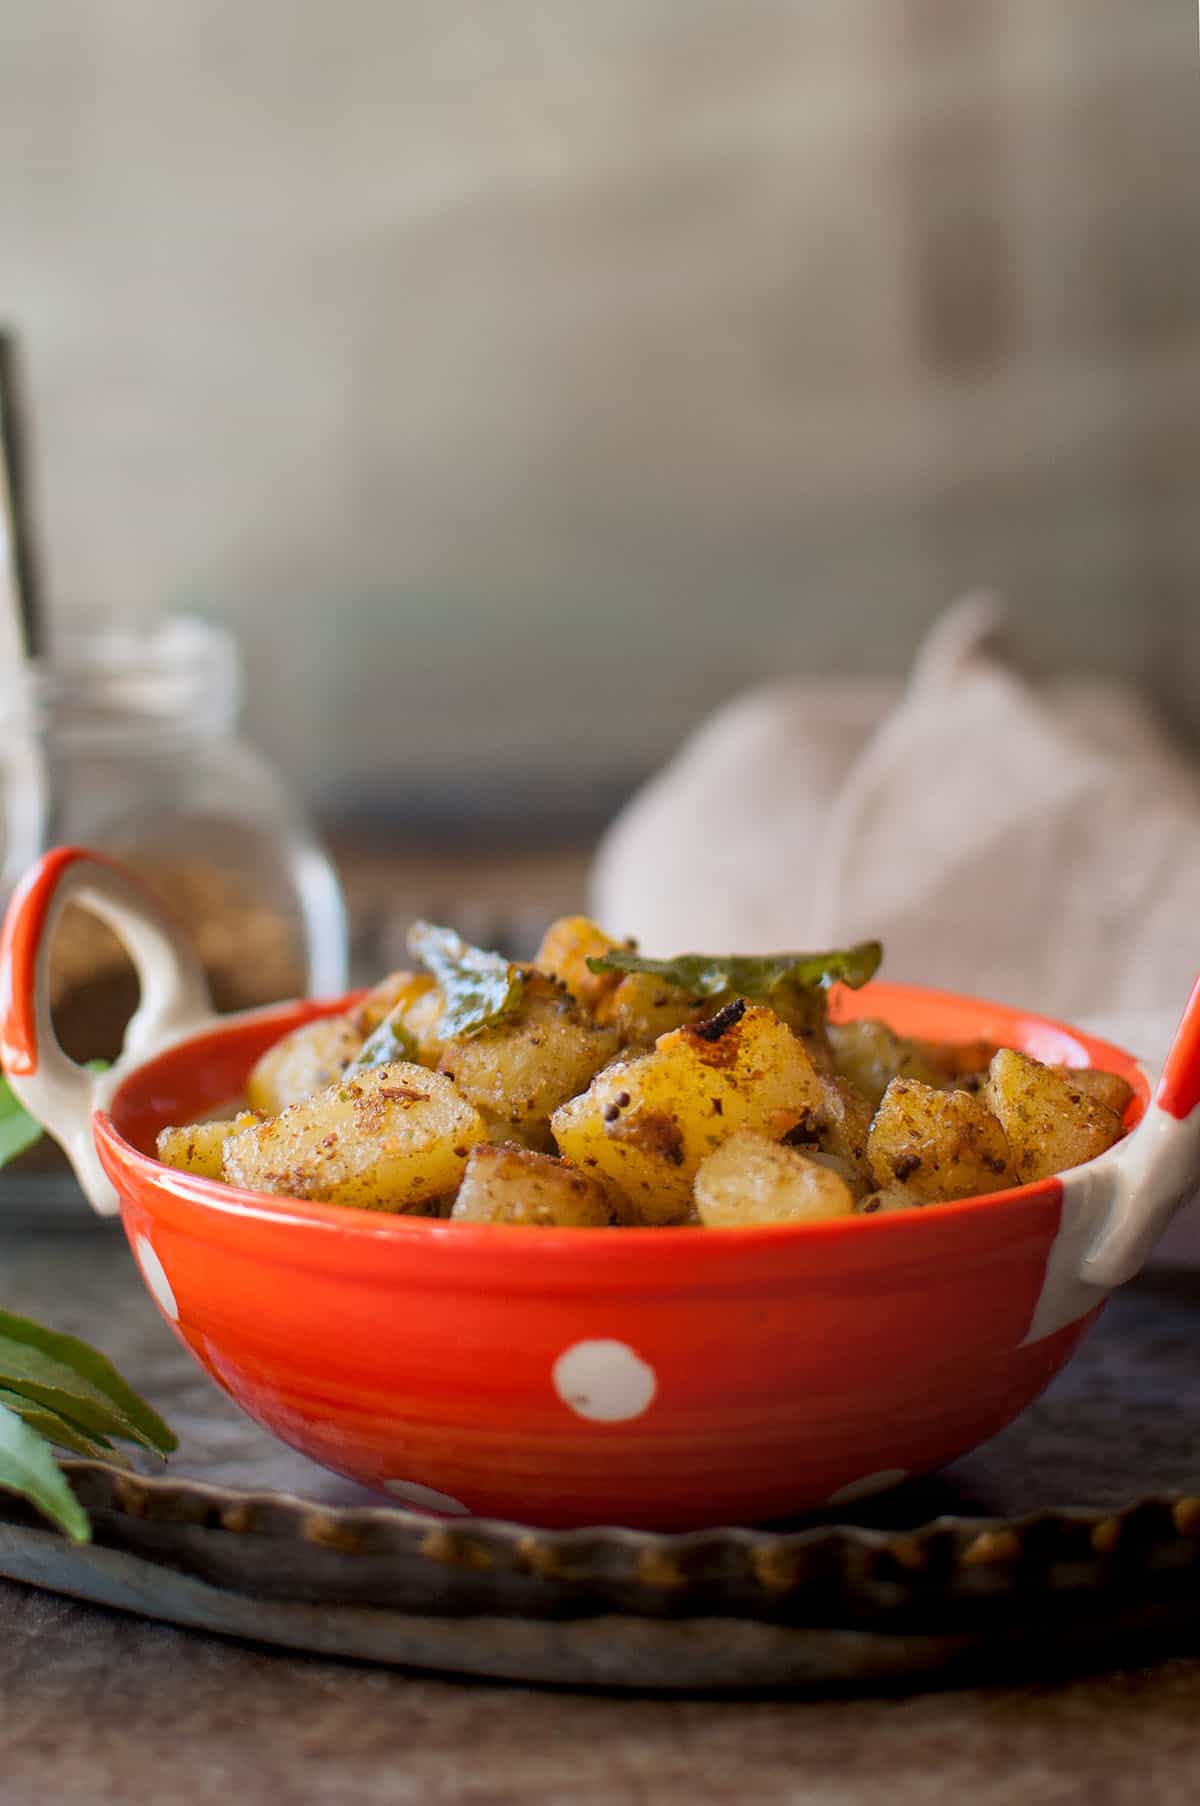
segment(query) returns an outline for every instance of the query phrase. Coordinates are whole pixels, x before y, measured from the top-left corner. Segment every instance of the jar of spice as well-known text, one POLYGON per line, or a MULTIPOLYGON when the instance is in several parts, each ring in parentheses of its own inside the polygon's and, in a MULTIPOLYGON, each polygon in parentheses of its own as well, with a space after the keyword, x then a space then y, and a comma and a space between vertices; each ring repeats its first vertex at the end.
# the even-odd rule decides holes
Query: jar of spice
MULTIPOLYGON (((0 671, 0 783, 2 787, 0 883, 6 895, 30 863, 51 844, 80 843, 110 853, 136 871, 190 931, 209 975, 216 1008, 231 1011, 309 992, 335 994, 346 988, 346 920, 337 876, 299 806, 278 775, 236 732, 241 696, 240 660, 230 635, 198 620, 176 619, 143 638, 119 633, 74 636, 43 658, 0 671)), ((137 998, 137 976, 112 934, 91 916, 71 909, 60 925, 51 966, 55 1023, 64 1047, 77 1059, 113 1058, 137 998)))

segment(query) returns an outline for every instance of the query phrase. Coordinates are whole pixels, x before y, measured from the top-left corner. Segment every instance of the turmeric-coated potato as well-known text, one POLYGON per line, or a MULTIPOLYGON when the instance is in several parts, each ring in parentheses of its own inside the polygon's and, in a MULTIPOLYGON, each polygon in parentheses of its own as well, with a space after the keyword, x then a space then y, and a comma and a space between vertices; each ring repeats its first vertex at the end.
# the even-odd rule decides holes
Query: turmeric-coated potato
POLYGON ((337 1078, 361 1047, 363 1036, 348 1016, 334 1015, 307 1022, 281 1038, 262 1055, 249 1075, 246 1086, 247 1101, 251 1109, 269 1116, 326 1088, 337 1078))
POLYGON ((706 1023, 679 1028, 661 1037, 651 1052, 616 1062, 599 1073, 585 1094, 571 1098, 556 1111, 551 1124, 558 1148, 578 1166, 615 1186, 647 1224, 683 1221, 690 1211, 692 1182, 701 1162, 739 1128, 754 1128, 777 1141, 822 1099, 820 1080, 802 1044, 770 1009, 737 1001, 706 1023))
POLYGON ((615 988, 598 999, 595 1012, 597 1021, 611 1026, 621 1048, 650 1047, 664 1034, 678 1027, 710 1018, 719 1011, 723 999, 698 999, 680 987, 669 983, 657 975, 632 972, 623 977, 615 988))
POLYGON ((853 1214, 854 1196, 844 1181, 826 1165, 809 1160, 798 1150, 783 1146, 754 1130, 738 1130, 700 1164, 693 1189, 700 1222, 708 1228, 730 1228, 753 1224, 814 1221, 853 1214))
POLYGON ((546 1227, 603 1227, 613 1222, 613 1213, 602 1185, 563 1160, 517 1147, 477 1146, 471 1154, 451 1215, 452 1221, 501 1223, 546 1227))
POLYGON ((438 1069, 452 1078, 461 1095, 485 1117, 495 1139, 507 1136, 534 1148, 550 1150, 550 1115, 563 1101, 583 1091, 599 1068, 618 1051, 614 1032, 598 1027, 553 979, 527 969, 521 1008, 494 1026, 472 1035, 443 1041, 438 1069))
POLYGON ((1133 1087, 1120 1075, 1096 1068, 1075 1068, 1056 1066, 1051 1068, 1069 1081, 1072 1087, 1106 1106, 1122 1119, 1134 1095, 1133 1087))
POLYGON ((201 1122, 186 1126, 164 1128, 157 1137, 157 1155, 160 1161, 182 1171, 191 1172, 203 1177, 220 1180, 223 1176, 222 1163, 225 1140, 231 1134, 251 1126, 259 1120, 256 1113, 247 1110, 233 1119, 201 1122))
POLYGON ((230 1183, 288 1196, 380 1210, 406 1211, 456 1189, 472 1147, 487 1138, 480 1114, 459 1095, 450 1080, 415 1063, 400 1062, 344 1078, 317 1095, 288 1107, 280 1115, 230 1135, 224 1144, 223 1175, 230 1183))
POLYGON ((618 972, 593 973, 587 964, 588 958, 602 957, 619 945, 585 915, 558 917, 546 930, 533 963, 537 969, 557 979, 584 1008, 594 1010, 602 997, 616 989, 623 976, 618 972))
POLYGON ((897 1183, 904 1184, 921 1203, 948 1201, 1003 1189, 1016 1182, 1002 1125, 980 1099, 964 1091, 943 1092, 912 1079, 895 1078, 889 1084, 869 1131, 868 1160, 878 1188, 886 1189, 897 1183))
POLYGON ((1014 1050, 1002 1049, 994 1056, 982 1097, 1005 1129, 1018 1180, 1024 1184, 1072 1168, 1101 1153, 1123 1136, 1122 1117, 1084 1089, 1073 1073, 1065 1074, 1014 1050))
POLYGON ((367 992, 350 1016, 364 1038, 371 1037, 389 1017, 396 1026, 399 1037, 407 1041, 421 1064, 436 1065, 441 1049, 437 1030, 443 1006, 441 989, 429 974, 400 970, 390 974, 367 992))

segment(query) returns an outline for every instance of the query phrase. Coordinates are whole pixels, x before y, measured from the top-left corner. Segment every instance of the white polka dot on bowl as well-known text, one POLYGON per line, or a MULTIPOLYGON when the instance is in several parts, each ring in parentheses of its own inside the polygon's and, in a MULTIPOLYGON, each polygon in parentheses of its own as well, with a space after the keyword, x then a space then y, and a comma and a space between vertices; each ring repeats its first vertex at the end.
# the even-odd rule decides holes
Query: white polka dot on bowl
POLYGON ((864 1476, 839 1488, 828 1496, 827 1505, 833 1507, 849 1504, 896 1486, 908 1478, 909 1470, 902 1468, 889 1468, 864 1476))
POLYGON ((179 1322, 178 1306, 172 1287, 159 1257, 149 1240, 144 1235, 138 1235, 135 1240, 135 1253, 147 1286, 163 1313, 173 1322, 179 1322))
POLYGON ((470 1515, 470 1507, 448 1494, 420 1483, 399 1479, 387 1479, 384 1483, 384 1489, 396 1499, 424 1510, 450 1515, 470 1515))
POLYGON ((601 1338, 581 1341, 566 1349, 555 1361, 552 1375, 554 1388, 560 1399, 578 1416, 598 1422, 614 1422, 635 1419, 646 1411, 657 1392, 657 1377, 653 1368, 627 1344, 615 1339, 601 1338))

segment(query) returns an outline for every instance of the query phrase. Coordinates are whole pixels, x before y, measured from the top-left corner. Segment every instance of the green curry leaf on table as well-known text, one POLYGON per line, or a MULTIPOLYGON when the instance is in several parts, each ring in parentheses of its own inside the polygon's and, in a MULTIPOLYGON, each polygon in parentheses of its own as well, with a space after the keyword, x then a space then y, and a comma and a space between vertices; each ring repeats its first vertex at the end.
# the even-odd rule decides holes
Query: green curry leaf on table
MULTIPOLYGON (((0 1486, 21 1495, 77 1542, 90 1539, 90 1521, 52 1455, 51 1444, 81 1455, 122 1462, 114 1442, 129 1442, 164 1456, 178 1445, 167 1425, 127 1384, 105 1358, 79 1339, 53 1332, 28 1319, 0 1310, 0 1486)), ((0 1168, 33 1146, 43 1133, 0 1077, 0 1168)))

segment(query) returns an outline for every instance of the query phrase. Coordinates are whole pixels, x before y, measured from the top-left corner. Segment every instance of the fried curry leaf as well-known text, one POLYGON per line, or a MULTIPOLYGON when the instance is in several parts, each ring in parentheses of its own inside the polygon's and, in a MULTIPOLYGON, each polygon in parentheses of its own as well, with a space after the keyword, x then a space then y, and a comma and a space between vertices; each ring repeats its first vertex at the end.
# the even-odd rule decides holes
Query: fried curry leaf
POLYGON ((418 1052, 417 1043, 401 1019, 401 1005, 383 1018, 345 1069, 347 1073, 371 1070, 381 1066, 401 1062, 416 1062, 418 1052))
POLYGON ((470 1036, 495 1025, 521 1007, 525 982, 520 968, 497 954, 471 946, 451 929, 418 920, 408 932, 408 951, 439 981, 445 1001, 438 1032, 443 1039, 470 1036))
POLYGON ((767 1004, 784 987, 825 991, 839 981, 857 990, 875 974, 883 954, 878 941, 868 941, 846 949, 819 953, 785 953, 765 956, 684 954, 668 959, 653 959, 623 948, 613 948, 600 957, 588 957, 587 964, 592 972, 649 973, 702 999, 729 993, 767 1004))

